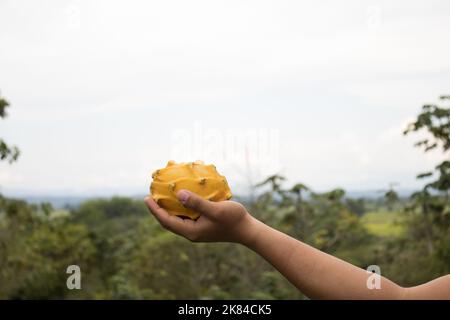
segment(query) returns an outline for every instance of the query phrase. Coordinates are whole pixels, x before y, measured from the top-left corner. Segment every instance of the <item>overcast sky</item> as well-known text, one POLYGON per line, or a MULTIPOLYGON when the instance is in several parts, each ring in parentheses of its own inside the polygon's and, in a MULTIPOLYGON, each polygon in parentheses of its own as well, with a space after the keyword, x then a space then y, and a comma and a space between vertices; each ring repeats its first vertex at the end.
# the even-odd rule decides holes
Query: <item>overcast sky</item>
POLYGON ((150 173, 170 160, 185 161, 200 159, 215 163, 220 171, 227 176, 233 189, 243 193, 248 179, 255 181, 276 172, 286 175, 291 183, 302 181, 318 191, 340 186, 352 190, 380 189, 395 181, 403 188, 416 188, 415 174, 432 167, 442 157, 438 153, 425 155, 412 146, 417 137, 402 137, 402 130, 424 103, 435 102, 439 95, 450 93, 450 1, 444 1, 248 1, 244 0, 210 1, 34 1, 0 0, 0 91, 12 104, 9 117, 0 123, 0 136, 23 150, 20 160, 12 165, 0 164, 0 184, 2 193, 55 194, 125 194, 146 193, 150 180, 150 173))

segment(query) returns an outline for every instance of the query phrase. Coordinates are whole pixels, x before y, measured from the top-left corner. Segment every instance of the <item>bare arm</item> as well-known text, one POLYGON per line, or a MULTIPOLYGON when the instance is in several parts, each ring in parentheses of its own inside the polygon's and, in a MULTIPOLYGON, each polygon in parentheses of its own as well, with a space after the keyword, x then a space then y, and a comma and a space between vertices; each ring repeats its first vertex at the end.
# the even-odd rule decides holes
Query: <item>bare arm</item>
POLYGON ((223 241, 240 243, 255 251, 270 263, 304 294, 312 299, 450 299, 450 276, 442 277, 423 285, 411 288, 404 288, 381 276, 381 289, 368 289, 367 282, 370 275, 367 271, 316 249, 268 226, 251 216, 241 204, 230 201, 218 202, 220 203, 206 201, 194 194, 186 191, 180 191, 177 196, 184 205, 201 213, 201 217, 196 221, 186 220, 170 215, 150 198, 146 198, 146 203, 152 213, 166 229, 183 236, 192 241, 203 241, 208 242, 223 241))
POLYGON ((367 282, 372 274, 360 268, 314 248, 257 221, 256 221, 253 228, 259 230, 254 238, 249 241, 246 245, 262 256, 269 262, 303 293, 311 299, 430 299, 450 299, 450 276, 442 277, 426 284, 412 288, 403 288, 384 277, 380 278, 381 282, 380 289, 369 289, 367 282))

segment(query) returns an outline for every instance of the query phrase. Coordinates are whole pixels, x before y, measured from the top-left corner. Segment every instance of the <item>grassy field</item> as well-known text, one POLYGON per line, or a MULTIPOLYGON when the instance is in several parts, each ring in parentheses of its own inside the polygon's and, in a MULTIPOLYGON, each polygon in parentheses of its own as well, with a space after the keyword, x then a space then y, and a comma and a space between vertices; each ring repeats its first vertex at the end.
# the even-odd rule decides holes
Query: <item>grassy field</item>
POLYGON ((402 235, 404 231, 404 228, 401 222, 401 217, 399 213, 394 211, 376 211, 367 213, 361 218, 365 226, 370 233, 376 236, 385 237, 397 237, 402 235))

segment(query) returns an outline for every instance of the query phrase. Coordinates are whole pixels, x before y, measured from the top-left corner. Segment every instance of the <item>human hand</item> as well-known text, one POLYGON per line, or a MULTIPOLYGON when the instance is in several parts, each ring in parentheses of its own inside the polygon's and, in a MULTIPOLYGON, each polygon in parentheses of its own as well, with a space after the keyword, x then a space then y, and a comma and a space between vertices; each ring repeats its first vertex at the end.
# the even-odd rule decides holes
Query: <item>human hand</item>
POLYGON ((188 239, 194 242, 234 242, 243 244, 247 244, 251 239, 255 233, 256 220, 250 215, 242 204, 231 201, 214 202, 206 200, 196 194, 186 190, 180 190, 177 194, 178 199, 184 206, 201 214, 197 220, 183 219, 179 217, 171 215, 164 209, 159 206, 150 196, 145 198, 145 202, 150 211, 164 228, 188 239))

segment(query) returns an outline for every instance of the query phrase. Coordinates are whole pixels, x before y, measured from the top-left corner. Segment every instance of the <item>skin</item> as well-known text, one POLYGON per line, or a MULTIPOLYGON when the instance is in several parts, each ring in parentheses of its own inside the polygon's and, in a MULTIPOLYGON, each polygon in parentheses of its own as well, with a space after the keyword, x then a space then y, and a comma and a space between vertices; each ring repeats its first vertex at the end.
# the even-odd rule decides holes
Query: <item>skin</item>
POLYGON ((164 228, 193 242, 230 242, 242 244, 259 254, 281 273, 304 294, 311 299, 450 299, 450 275, 444 276, 422 285, 409 288, 401 287, 385 277, 381 277, 381 289, 368 289, 367 280, 374 275, 360 268, 314 248, 268 226, 251 216, 243 205, 234 201, 213 202, 205 200, 197 195, 186 190, 180 190, 176 196, 184 206, 202 214, 196 221, 170 215, 150 197, 145 198, 145 202, 150 211, 164 228))

